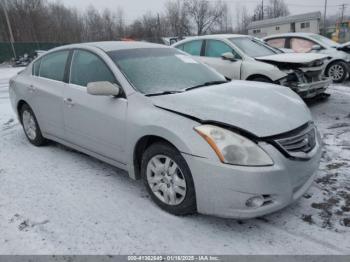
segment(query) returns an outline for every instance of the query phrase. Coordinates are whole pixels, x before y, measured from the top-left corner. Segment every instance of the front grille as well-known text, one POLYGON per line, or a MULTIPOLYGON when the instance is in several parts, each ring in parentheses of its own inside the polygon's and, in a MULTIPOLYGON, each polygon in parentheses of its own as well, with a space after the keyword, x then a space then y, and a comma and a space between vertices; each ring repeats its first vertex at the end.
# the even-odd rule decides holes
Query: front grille
POLYGON ((310 123, 303 128, 285 137, 276 139, 275 142, 286 152, 292 157, 303 158, 309 158, 308 153, 314 149, 317 143, 317 138, 316 129, 315 125, 310 123))

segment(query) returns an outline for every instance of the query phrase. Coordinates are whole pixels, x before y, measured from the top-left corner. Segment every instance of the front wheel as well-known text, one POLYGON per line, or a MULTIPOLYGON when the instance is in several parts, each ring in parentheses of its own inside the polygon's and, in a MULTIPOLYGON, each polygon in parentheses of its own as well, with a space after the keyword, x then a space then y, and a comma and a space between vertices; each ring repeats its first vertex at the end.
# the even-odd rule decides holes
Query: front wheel
POLYGON ((21 108, 20 112, 21 122, 26 136, 30 142, 31 143, 36 146, 40 146, 44 145, 47 141, 42 135, 40 128, 36 119, 35 115, 30 107, 26 104, 24 104, 21 108))
POLYGON ((347 66, 345 62, 341 61, 336 61, 338 62, 333 62, 328 68, 326 74, 336 83, 340 83, 342 82, 346 79, 347 75, 347 66))
POLYGON ((188 215, 196 212, 196 202, 194 184, 190 170, 185 160, 177 149, 165 143, 156 143, 147 148, 142 157, 141 174, 148 192, 155 203, 164 210, 175 215, 188 215))

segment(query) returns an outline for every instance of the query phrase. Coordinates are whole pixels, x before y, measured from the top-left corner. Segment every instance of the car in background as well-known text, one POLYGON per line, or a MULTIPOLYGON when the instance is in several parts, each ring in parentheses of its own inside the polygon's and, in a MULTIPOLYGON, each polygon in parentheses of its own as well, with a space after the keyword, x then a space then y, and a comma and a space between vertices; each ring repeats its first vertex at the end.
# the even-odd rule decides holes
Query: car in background
POLYGON ((323 75, 324 65, 327 56, 316 54, 288 54, 274 48, 270 47, 262 41, 250 36, 230 34, 224 35, 212 35, 188 38, 173 45, 175 47, 193 56, 198 60, 212 67, 222 74, 228 79, 235 79, 256 81, 273 83, 290 87, 294 91, 298 93, 303 98, 313 98, 324 93, 332 81, 323 75))
POLYGON ((263 38, 263 40, 272 46, 278 48, 289 49, 297 53, 313 53, 324 54, 330 57, 330 58, 327 62, 325 70, 325 75, 331 77, 334 82, 338 83, 342 82, 346 79, 349 74, 350 70, 350 49, 348 44, 341 45, 337 43, 332 40, 320 35, 312 33, 286 33, 284 34, 280 34, 268 36, 263 38))
POLYGON ((99 42, 64 46, 51 50, 39 57, 24 70, 10 80, 9 94, 13 109, 17 114, 29 142, 36 146, 44 145, 48 139, 61 143, 128 171, 130 177, 134 179, 142 178, 151 197, 161 208, 173 214, 180 215, 190 214, 195 212, 233 218, 246 218, 260 216, 283 208, 300 198, 310 187, 317 172, 321 155, 321 140, 309 110, 300 97, 288 88, 264 83, 241 81, 228 81, 213 69, 177 49, 161 45, 139 42, 99 42))

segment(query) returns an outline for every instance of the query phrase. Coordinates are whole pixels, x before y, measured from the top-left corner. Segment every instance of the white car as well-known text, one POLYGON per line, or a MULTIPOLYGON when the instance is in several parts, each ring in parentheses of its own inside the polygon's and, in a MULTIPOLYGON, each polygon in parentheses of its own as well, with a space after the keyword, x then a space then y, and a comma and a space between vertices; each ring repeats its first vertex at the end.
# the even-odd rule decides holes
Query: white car
POLYGON ((327 76, 331 77, 333 81, 339 83, 344 81, 347 77, 350 71, 350 52, 349 43, 341 45, 323 36, 317 34, 309 33, 287 33, 283 34, 273 35, 263 38, 263 40, 273 47, 287 49, 291 50, 297 53, 316 53, 328 55, 331 59, 327 62, 325 73, 327 76))
POLYGON ((263 43, 262 41, 250 36, 242 35, 226 34, 228 35, 212 35, 195 37, 181 41, 173 45, 173 46, 194 56, 199 60, 212 67, 229 79, 236 79, 266 82, 287 86, 296 92, 303 98, 312 98, 320 94, 323 94, 330 84, 331 80, 323 75, 324 65, 327 56, 318 54, 287 54, 282 52, 263 43))

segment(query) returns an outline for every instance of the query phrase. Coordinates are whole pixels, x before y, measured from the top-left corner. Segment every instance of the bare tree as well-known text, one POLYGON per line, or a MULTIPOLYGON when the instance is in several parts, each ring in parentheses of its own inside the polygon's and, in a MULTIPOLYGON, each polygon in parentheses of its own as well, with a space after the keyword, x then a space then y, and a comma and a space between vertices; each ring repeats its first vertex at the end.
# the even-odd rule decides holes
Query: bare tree
POLYGON ((248 14, 246 6, 239 6, 235 9, 237 10, 236 20, 237 18, 236 24, 237 22, 236 33, 244 34, 247 34, 248 32, 248 26, 252 20, 250 15, 248 14))
POLYGON ((189 15, 190 19, 192 19, 196 27, 196 31, 197 35, 201 35, 211 30, 214 26, 218 24, 225 11, 226 6, 220 1, 215 2, 211 3, 207 0, 184 0, 184 4, 187 11, 189 15))
POLYGON ((125 19, 124 14, 124 12, 122 8, 118 7, 116 14, 116 24, 117 36, 120 38, 125 36, 126 27, 124 19, 125 19))
POLYGON ((258 3, 253 12, 253 15, 252 20, 255 21, 263 20, 265 15, 265 11, 263 7, 262 3, 258 3))
POLYGON ((168 1, 165 5, 165 18, 167 26, 167 34, 173 36, 178 36, 181 38, 186 35, 189 35, 191 31, 191 27, 187 12, 186 11, 184 4, 179 0, 175 0, 173 1, 168 1))
POLYGON ((288 7, 284 1, 285 0, 270 0, 268 6, 267 4, 265 11, 266 9, 267 18, 278 18, 276 17, 286 16, 290 14, 288 7))

